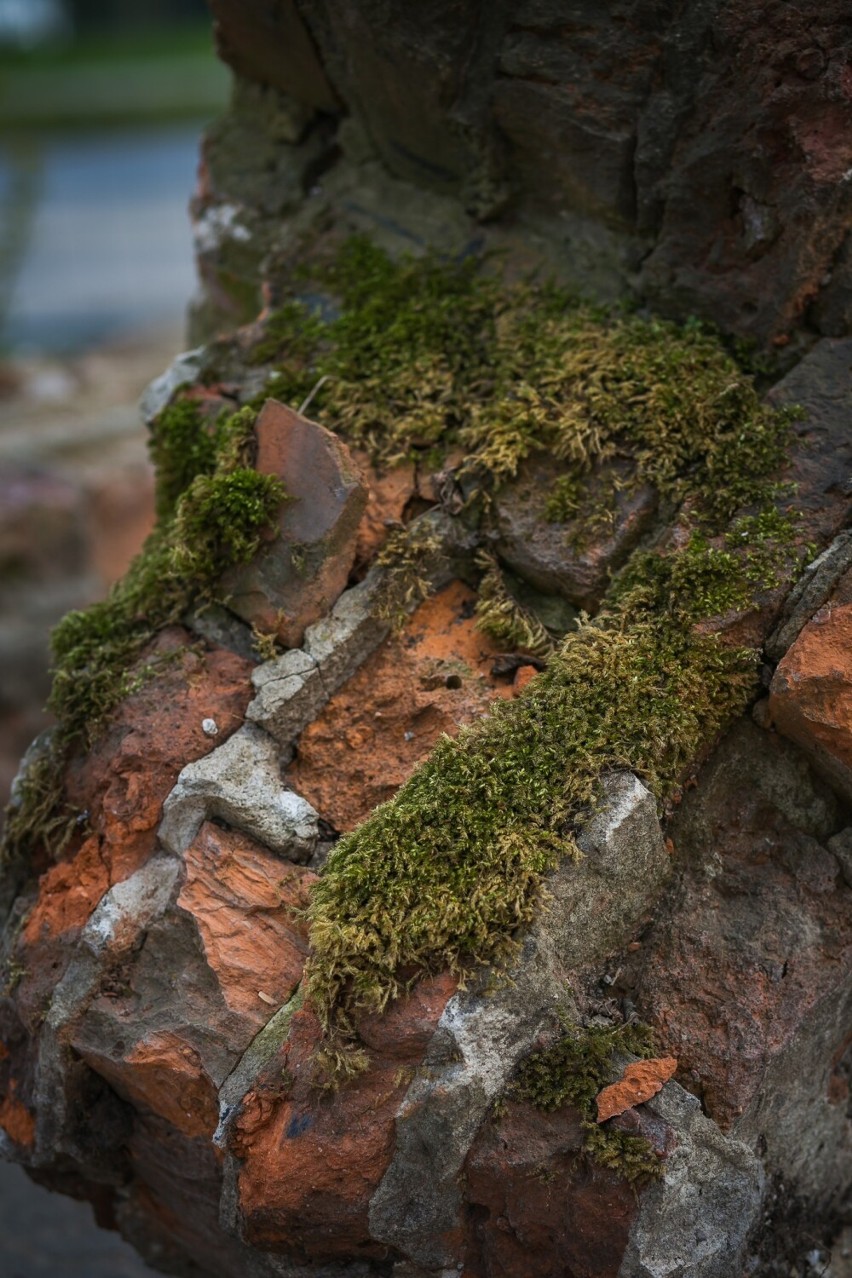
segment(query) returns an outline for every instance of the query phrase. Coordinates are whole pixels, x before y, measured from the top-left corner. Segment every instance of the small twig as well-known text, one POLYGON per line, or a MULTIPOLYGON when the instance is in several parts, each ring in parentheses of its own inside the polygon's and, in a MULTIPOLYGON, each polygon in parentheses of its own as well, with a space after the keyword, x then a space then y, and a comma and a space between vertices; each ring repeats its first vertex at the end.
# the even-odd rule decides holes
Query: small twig
POLYGON ((323 375, 317 382, 297 410, 299 415, 302 415, 310 405, 314 398, 325 382, 329 380, 330 375, 323 375))

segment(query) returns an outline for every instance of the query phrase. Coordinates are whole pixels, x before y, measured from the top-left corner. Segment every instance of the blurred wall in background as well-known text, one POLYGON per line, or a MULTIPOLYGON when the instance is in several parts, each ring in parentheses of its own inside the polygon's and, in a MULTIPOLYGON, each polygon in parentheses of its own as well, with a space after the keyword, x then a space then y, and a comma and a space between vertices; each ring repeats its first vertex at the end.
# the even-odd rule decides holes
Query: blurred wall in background
POLYGON ((48 719, 42 710, 49 691, 49 630, 65 612, 100 598, 138 550, 152 523, 152 478, 137 408, 138 395, 184 345, 185 314, 196 284, 188 206, 195 179, 200 131, 226 105, 230 77, 213 53, 210 16, 204 0, 0 0, 0 808, 5 802, 20 755, 48 719))

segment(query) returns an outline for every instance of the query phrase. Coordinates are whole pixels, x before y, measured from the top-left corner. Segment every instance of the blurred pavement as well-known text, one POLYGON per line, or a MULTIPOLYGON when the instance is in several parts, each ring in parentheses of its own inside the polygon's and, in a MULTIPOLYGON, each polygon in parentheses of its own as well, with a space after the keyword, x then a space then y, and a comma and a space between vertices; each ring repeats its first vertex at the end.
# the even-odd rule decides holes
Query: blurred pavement
POLYGON ((154 1272, 145 1265, 134 1250, 116 1234, 95 1227, 91 1206, 35 1186, 19 1167, 0 1161, 0 1273, 5 1278, 149 1278, 154 1272))
POLYGON ((165 128, 71 135, 32 141, 27 153, 0 150, 0 241, 23 216, 9 206, 21 165, 29 166, 29 197, 34 203, 25 227, 14 227, 24 250, 10 281, 8 307, 0 340, 8 355, 37 351, 73 352, 138 331, 181 321, 195 286, 191 233, 187 205, 195 180, 201 124, 165 128))

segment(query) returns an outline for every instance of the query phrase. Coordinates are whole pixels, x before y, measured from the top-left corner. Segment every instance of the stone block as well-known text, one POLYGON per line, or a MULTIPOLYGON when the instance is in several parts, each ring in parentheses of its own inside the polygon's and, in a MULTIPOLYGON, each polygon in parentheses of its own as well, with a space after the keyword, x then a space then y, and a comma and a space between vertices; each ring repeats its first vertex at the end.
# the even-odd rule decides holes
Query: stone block
POLYGON ((268 400, 256 423, 257 455, 255 466, 260 473, 276 476, 283 484, 287 495, 281 509, 276 537, 257 554, 250 564, 230 570, 222 581, 231 610, 262 632, 275 634, 287 648, 300 646, 307 626, 325 616, 342 593, 354 561, 357 531, 366 501, 366 492, 346 446, 331 432, 274 400, 268 400))

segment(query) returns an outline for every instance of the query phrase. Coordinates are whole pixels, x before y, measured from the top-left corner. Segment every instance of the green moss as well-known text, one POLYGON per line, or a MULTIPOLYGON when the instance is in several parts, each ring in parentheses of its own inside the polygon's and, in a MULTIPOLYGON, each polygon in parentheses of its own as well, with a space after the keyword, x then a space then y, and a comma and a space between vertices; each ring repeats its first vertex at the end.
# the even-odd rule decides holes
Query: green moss
POLYGON ((522 1062, 511 1085, 511 1094, 549 1112, 571 1103, 587 1117, 594 1117, 594 1099, 611 1080, 613 1057, 616 1053, 625 1053, 645 1058, 653 1056, 655 1048, 652 1032, 648 1026, 636 1022, 612 1027, 593 1026, 585 1028, 564 1021, 561 1035, 553 1045, 533 1052, 522 1062))
POLYGON ((551 655, 555 647, 554 638, 534 614, 519 603, 510 592, 504 576, 496 559, 483 551, 476 561, 484 571, 478 590, 476 612, 478 629, 511 652, 522 652, 543 659, 551 655))
POLYGON ((173 513, 179 497, 197 476, 211 474, 216 464, 216 443, 213 431, 206 427, 198 401, 179 397, 161 412, 154 425, 149 443, 149 451, 156 470, 156 512, 159 518, 167 518, 173 513))
POLYGON ((330 260, 309 262, 290 283, 294 295, 270 319, 255 356, 276 363, 275 394, 296 406, 314 389, 313 411, 328 426, 369 449, 377 463, 391 464, 403 457, 464 447, 468 474, 500 483, 514 476, 523 459, 544 448, 569 467, 550 495, 546 517, 563 521, 583 509, 584 479, 594 467, 618 457, 632 464, 631 485, 652 483, 672 508, 690 494, 707 522, 719 528, 739 509, 766 498, 765 479, 782 464, 789 423, 786 416, 762 406, 752 382, 715 335, 694 322, 683 326, 595 309, 552 287, 506 286, 472 259, 460 265, 429 256, 393 262, 363 237, 354 237, 330 260), (311 309, 297 295, 321 294, 325 305, 311 309))
MULTIPOLYGON (((664 800, 678 785, 691 761, 748 703, 755 690, 756 653, 728 647, 694 623, 748 602, 775 579, 789 552, 790 531, 772 510, 789 432, 789 415, 770 411, 717 339, 700 327, 603 314, 571 303, 555 289, 499 288, 493 277, 431 259, 393 264, 359 240, 318 277, 342 308, 319 343, 311 375, 330 378, 320 391, 323 420, 388 460, 409 450, 467 446, 467 479, 486 487, 510 479, 525 456, 544 449, 564 462, 566 476, 555 497, 564 515, 580 509, 600 467, 617 460, 621 484, 655 486, 668 520, 681 508, 682 538, 668 553, 637 551, 613 587, 598 617, 570 634, 526 693, 439 746, 396 796, 338 844, 314 896, 307 991, 327 1030, 326 1051, 338 1062, 358 1050, 354 1024, 359 1008, 381 1008, 421 972, 506 961, 518 930, 533 918, 541 879, 562 857, 576 854, 574 834, 598 796, 600 776, 609 768, 631 768, 664 800), (740 520, 724 531, 736 512, 750 507, 752 524, 740 520)), ((503 641, 530 647, 545 639, 513 601, 497 565, 489 564, 480 591, 480 622, 503 641)), ((401 554, 398 571, 416 592, 426 581, 401 554)), ((401 548, 392 542, 384 556, 390 566, 401 548)))
POLYGON ((248 562, 260 548, 261 541, 285 495, 280 480, 247 468, 239 468, 230 473, 197 476, 178 503, 171 533, 170 557, 172 569, 185 581, 194 581, 202 593, 231 566, 248 562))
POLYGON ((654 1055, 653 1033, 648 1026, 638 1023, 609 1027, 582 1027, 565 1022, 556 1044, 532 1053, 521 1063, 509 1088, 509 1094, 548 1112, 570 1103, 581 1113, 584 1134, 583 1151, 587 1158, 611 1169, 632 1182, 661 1175, 661 1163, 647 1140, 596 1122, 596 1096, 612 1080, 614 1055, 627 1054, 647 1058, 654 1055))
POLYGON ((592 1161, 613 1171, 633 1184, 662 1176, 663 1172, 663 1163, 647 1139, 609 1127, 599 1125, 590 1119, 584 1125, 584 1155, 592 1161))
POLYGON ((565 522, 577 515, 581 508, 586 491, 581 478, 576 473, 559 477, 555 482, 548 496, 545 508, 545 518, 552 523, 565 522))
POLYGON ((139 668, 140 654, 159 630, 180 620, 187 608, 219 599, 220 579, 226 568, 249 561, 272 526, 285 491, 275 478, 259 474, 244 463, 252 451, 254 414, 243 410, 218 423, 211 434, 196 412, 171 409, 162 415, 155 428, 154 454, 159 463, 157 502, 160 518, 142 553, 105 600, 84 611, 70 612, 52 633, 53 683, 48 705, 57 720, 49 751, 37 760, 23 780, 20 795, 10 810, 0 862, 40 842, 57 855, 74 825, 62 796, 62 779, 68 754, 76 745, 91 746, 113 708, 139 687, 154 667, 139 668), (211 463, 209 449, 211 439, 214 451, 211 463))
POLYGON ((584 1136, 583 1152, 588 1159, 611 1169, 632 1182, 661 1175, 662 1164, 647 1140, 597 1123, 595 1100, 602 1089, 611 1082, 613 1074, 613 1059, 616 1054, 627 1054, 647 1058, 654 1054, 654 1041, 650 1028, 639 1023, 610 1027, 582 1027, 565 1023, 559 1039, 552 1046, 533 1052, 521 1063, 508 1093, 546 1111, 553 1111, 570 1104, 580 1111, 584 1136))
POLYGON ((53 854, 58 855, 64 850, 78 825, 78 814, 61 802, 62 790, 62 760, 56 746, 47 742, 41 752, 34 758, 28 760, 26 768, 15 784, 10 802, 6 810, 2 844, 0 844, 0 871, 5 868, 6 861, 37 841, 41 841, 53 854))

